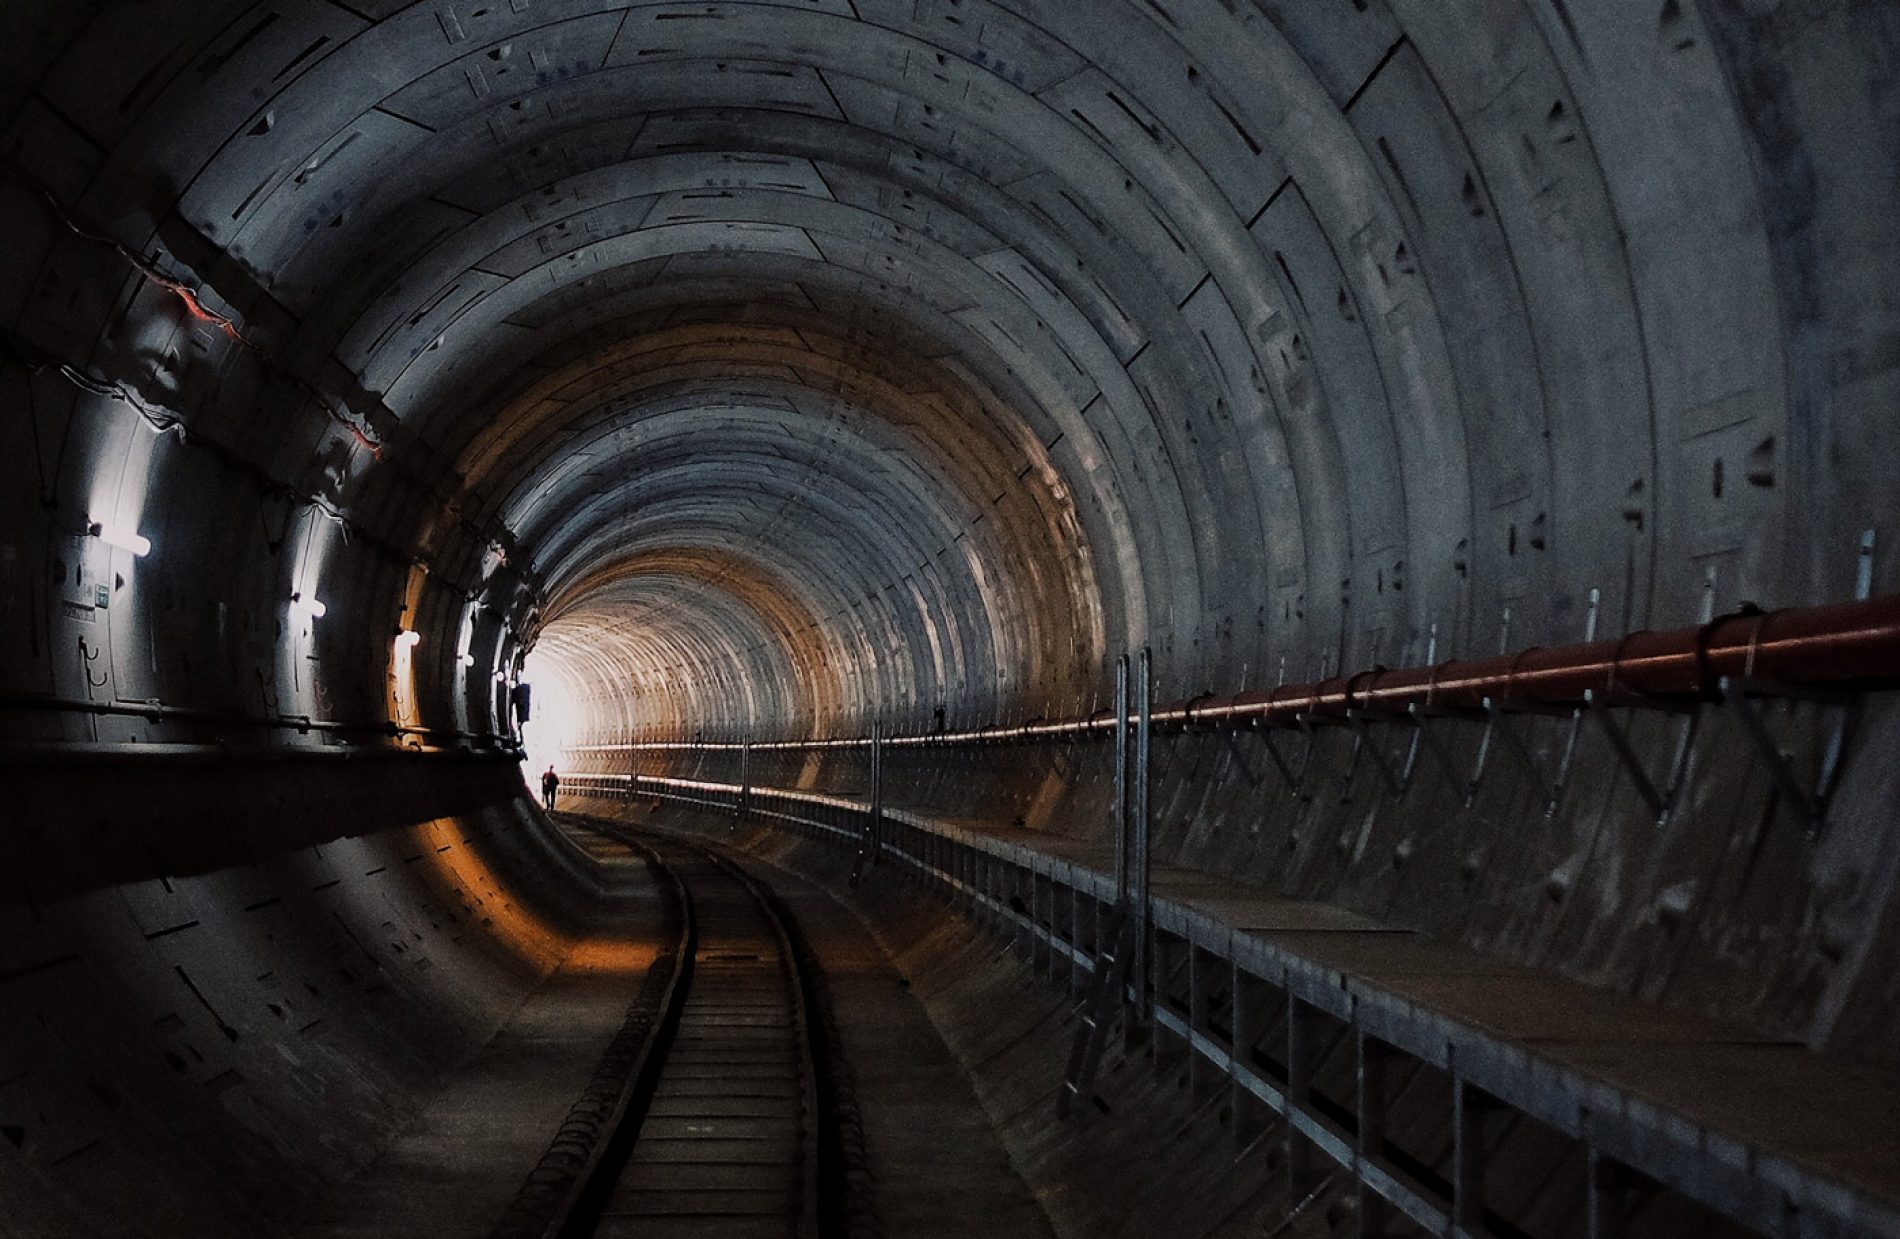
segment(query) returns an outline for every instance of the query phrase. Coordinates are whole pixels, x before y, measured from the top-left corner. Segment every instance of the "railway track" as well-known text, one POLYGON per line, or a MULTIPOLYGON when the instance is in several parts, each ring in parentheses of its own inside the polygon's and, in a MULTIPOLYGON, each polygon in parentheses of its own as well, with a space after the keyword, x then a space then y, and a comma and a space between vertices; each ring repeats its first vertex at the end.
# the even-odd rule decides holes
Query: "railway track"
POLYGON ((851 1173, 847 1151, 857 1147, 848 1078, 836 1061, 818 973, 797 935, 796 923, 776 895, 717 852, 684 839, 587 819, 568 819, 643 856, 667 898, 670 939, 628 1009, 628 1019, 550 1147, 490 1239, 842 1239, 874 1235, 863 1199, 864 1175, 851 1173))

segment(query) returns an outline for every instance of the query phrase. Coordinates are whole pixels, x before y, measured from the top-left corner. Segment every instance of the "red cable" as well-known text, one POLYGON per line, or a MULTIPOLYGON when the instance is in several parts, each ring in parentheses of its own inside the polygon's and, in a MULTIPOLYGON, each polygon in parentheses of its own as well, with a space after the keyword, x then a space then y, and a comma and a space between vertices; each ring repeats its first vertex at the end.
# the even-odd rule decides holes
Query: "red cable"
MULTIPOLYGON (((59 221, 71 231, 82 238, 111 247, 147 281, 165 289, 177 296, 194 319, 214 325, 235 343, 257 354, 268 363, 272 360, 262 347, 249 339, 234 319, 207 308, 203 303, 197 290, 163 272, 155 264, 113 236, 85 227, 70 214, 60 200, 49 188, 35 185, 59 221)), ((382 446, 360 427, 323 401, 321 394, 312 390, 334 419, 347 428, 359 443, 377 460, 382 460, 382 446)))

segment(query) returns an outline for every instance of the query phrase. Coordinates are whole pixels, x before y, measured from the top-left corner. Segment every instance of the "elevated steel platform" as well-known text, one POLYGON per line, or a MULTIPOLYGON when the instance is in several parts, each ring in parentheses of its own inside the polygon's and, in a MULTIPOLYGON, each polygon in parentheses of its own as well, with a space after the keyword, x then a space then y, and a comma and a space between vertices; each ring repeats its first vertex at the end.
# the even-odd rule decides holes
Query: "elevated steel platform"
MULTIPOLYGON (((1153 876, 1152 1029, 1158 1052, 1184 1051, 1196 1091, 1228 1094, 1237 1135, 1249 1139, 1281 1117, 1279 1147, 1297 1184, 1331 1162, 1354 1176, 1368 1235, 1392 1215, 1439 1235, 1500 1234, 1487 1200, 1487 1157, 1502 1122, 1529 1120, 1565 1141, 1587 1163, 1580 1200, 1593 1239, 1616 1235, 1633 1194, 1670 1193, 1761 1234, 1776 1236, 1900 1236, 1900 1081, 1781 1041, 1475 954, 1331 905, 1275 898, 1220 876, 1157 865, 1153 876), (1393 1080, 1422 1067, 1445 1078, 1443 1128, 1454 1133, 1448 1159, 1395 1142, 1387 1125, 1393 1080)), ((747 812, 843 846, 871 846, 872 865, 894 866, 1015 939, 1039 967, 1082 991, 1104 942, 1116 895, 1110 851, 1048 834, 883 809, 871 840, 868 802, 752 785, 747 812)), ((652 796, 737 812, 742 785, 667 778, 573 775, 568 786, 587 795, 652 796)))

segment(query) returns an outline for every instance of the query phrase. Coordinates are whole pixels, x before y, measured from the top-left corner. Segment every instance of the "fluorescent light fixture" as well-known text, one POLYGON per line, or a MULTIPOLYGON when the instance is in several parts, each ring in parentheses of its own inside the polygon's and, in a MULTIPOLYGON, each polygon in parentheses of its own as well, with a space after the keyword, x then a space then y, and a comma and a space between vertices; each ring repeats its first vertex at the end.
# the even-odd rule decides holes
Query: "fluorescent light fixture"
POLYGON ((403 648, 413 648, 418 644, 421 638, 419 633, 411 629, 403 629, 398 632, 395 640, 398 647, 403 648))
POLYGON ((300 591, 291 595, 292 610, 313 619, 322 618, 327 612, 327 607, 323 602, 313 596, 306 598, 300 591))
POLYGON ((138 557, 144 557, 150 553, 152 545, 149 539, 141 535, 133 528, 116 523, 92 522, 88 532, 109 545, 125 550, 138 557))

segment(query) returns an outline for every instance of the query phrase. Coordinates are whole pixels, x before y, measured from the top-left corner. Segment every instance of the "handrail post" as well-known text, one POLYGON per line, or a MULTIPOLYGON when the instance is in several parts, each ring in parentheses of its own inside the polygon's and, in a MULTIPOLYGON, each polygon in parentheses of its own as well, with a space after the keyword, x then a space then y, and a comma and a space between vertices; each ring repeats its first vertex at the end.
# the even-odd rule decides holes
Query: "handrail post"
POLYGON ((752 738, 749 730, 742 736, 740 781, 741 787, 733 825, 735 830, 739 822, 745 818, 749 810, 751 794, 751 760, 752 738))
POLYGON ((879 838, 879 828, 882 811, 882 784, 881 773, 882 741, 880 720, 875 715, 870 722, 869 770, 870 786, 864 824, 859 834, 857 849, 850 878, 851 888, 856 889, 869 865, 874 862, 879 838))
POLYGON ((1150 742, 1153 698, 1151 650, 1145 645, 1140 652, 1136 690, 1138 714, 1135 750, 1135 792, 1133 810, 1133 829, 1138 898, 1134 969, 1138 1014, 1144 1023, 1152 1016, 1153 990, 1151 986, 1154 958, 1151 883, 1150 742))
POLYGON ((1127 784, 1129 741, 1128 713, 1129 659, 1125 652, 1117 658, 1115 686, 1113 828, 1114 850, 1114 873, 1117 908, 1126 908, 1129 897, 1128 789, 1127 784))
POLYGON ((874 717, 871 726, 871 852, 873 860, 881 848, 882 836, 882 781, 883 741, 881 719, 874 717))

